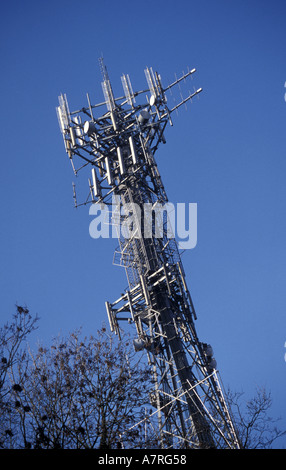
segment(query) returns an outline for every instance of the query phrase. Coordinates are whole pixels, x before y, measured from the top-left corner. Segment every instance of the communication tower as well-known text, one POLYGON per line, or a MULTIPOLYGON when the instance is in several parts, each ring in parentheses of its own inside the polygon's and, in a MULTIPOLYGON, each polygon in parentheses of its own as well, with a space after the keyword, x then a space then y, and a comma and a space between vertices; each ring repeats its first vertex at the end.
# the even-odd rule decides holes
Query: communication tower
POLYGON ((170 236, 167 214, 161 210, 159 219, 155 217, 152 211, 169 203, 154 156, 160 142, 165 143, 165 130, 168 123, 172 126, 172 116, 173 112, 199 94, 203 89, 196 89, 173 106, 167 105, 167 94, 172 92, 195 73, 195 69, 189 70, 167 87, 163 87, 160 75, 150 67, 144 69, 148 87, 134 93, 129 75, 122 75, 123 96, 115 98, 105 63, 100 59, 104 101, 93 105, 87 93, 87 106, 70 113, 66 95, 60 95, 57 112, 66 150, 75 174, 82 170, 87 172, 88 187, 84 201, 78 204, 76 190, 74 184, 74 197, 76 206, 91 204, 115 205, 111 222, 117 229, 119 245, 115 252, 114 261, 125 269, 129 286, 118 299, 112 302, 106 301, 106 308, 111 330, 120 336, 121 325, 126 321, 136 326, 135 351, 146 350, 155 388, 150 393, 150 400, 158 419, 159 440, 162 448, 215 448, 219 447, 240 448, 229 409, 224 396, 211 346, 199 340, 195 327, 196 313, 188 287, 177 242, 174 236, 170 236), (160 220, 160 236, 154 236, 160 220), (142 227, 148 228, 148 236, 142 232, 142 227), (146 215, 146 207, 151 208, 148 218, 146 215))

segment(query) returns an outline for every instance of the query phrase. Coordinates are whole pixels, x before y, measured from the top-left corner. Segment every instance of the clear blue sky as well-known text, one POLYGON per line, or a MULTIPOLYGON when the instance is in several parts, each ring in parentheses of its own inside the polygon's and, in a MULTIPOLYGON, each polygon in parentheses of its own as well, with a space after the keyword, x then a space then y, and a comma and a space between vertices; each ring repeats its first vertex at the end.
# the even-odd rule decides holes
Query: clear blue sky
MULTIPOLYGON (((274 402, 272 414, 284 418, 280 425, 286 427, 286 407, 285 403, 286 363, 284 359, 286 336, 285 304, 286 258, 285 188, 286 172, 286 86, 286 3, 282 0, 248 0, 232 1, 216 0, 186 1, 153 0, 137 1, 60 0, 56 1, 11 0, 2 4, 0 24, 1 50, 1 162, 0 185, 1 217, 0 253, 0 316, 4 323, 13 312, 15 303, 25 304, 42 318, 36 336, 44 341, 82 326, 85 333, 94 333, 106 319, 104 301, 117 299, 127 283, 123 269, 112 265, 115 240, 93 240, 89 235, 89 208, 74 210, 72 195, 73 174, 65 152, 55 110, 59 93, 66 92, 71 110, 86 106, 86 91, 94 103, 102 101, 101 80, 98 59, 103 53, 115 93, 122 94, 120 75, 129 72, 134 90, 145 87, 144 67, 151 66, 161 74, 164 86, 189 67, 198 69, 192 85, 203 88, 203 93, 185 111, 183 107, 166 133, 167 144, 159 149, 157 160, 169 199, 173 202, 196 202, 198 206, 198 245, 184 254, 183 261, 198 318, 196 325, 201 340, 212 344, 224 385, 252 396, 256 386, 265 387, 272 392, 274 402)), ((278 444, 286 446, 286 438, 278 444)))

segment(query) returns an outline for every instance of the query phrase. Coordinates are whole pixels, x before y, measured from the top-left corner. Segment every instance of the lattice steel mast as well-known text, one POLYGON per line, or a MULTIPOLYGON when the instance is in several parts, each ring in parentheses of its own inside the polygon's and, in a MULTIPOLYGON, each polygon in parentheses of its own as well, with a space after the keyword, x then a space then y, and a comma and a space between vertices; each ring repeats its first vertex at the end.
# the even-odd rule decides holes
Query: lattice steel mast
POLYGON ((158 207, 165 208, 168 201, 154 156, 159 144, 165 141, 164 132, 168 123, 172 124, 171 113, 201 92, 199 88, 171 108, 167 106, 166 94, 182 81, 193 75, 195 69, 189 71, 164 89, 160 76, 148 67, 145 71, 148 88, 134 94, 128 74, 121 77, 124 93, 121 97, 115 98, 105 65, 100 58, 100 65, 103 78, 102 85, 105 101, 92 106, 87 94, 88 106, 74 112, 70 112, 65 94, 59 97, 58 118, 66 149, 75 173, 86 170, 90 173, 88 193, 84 203, 78 204, 74 186, 75 205, 87 204, 111 204, 117 208, 113 211, 111 223, 117 227, 119 246, 115 253, 114 262, 125 268, 128 281, 128 289, 114 302, 105 302, 111 330, 120 336, 119 322, 125 320, 135 325, 138 337, 134 342, 135 350, 146 350, 153 375, 154 389, 150 394, 151 403, 157 410, 161 447, 202 448, 223 447, 238 448, 239 444, 228 408, 221 387, 211 347, 198 339, 194 323, 196 314, 188 288, 176 240, 170 233, 168 218, 165 211, 158 211, 159 217, 151 216, 158 207), (98 112, 105 104, 108 110, 102 114, 98 112), (83 163, 77 169, 74 164, 77 159, 83 163), (143 104, 137 104, 137 97, 143 98, 143 104), (159 225, 161 229, 160 237, 156 231, 159 225), (147 218, 146 208, 150 209, 147 218))

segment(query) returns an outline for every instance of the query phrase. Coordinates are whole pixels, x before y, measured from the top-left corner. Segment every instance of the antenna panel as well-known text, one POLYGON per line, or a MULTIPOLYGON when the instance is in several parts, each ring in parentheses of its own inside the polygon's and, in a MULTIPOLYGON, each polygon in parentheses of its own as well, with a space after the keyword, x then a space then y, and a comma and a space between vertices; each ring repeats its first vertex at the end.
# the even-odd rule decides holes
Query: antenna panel
POLYGON ((109 159, 108 157, 105 157, 105 162, 107 177, 108 184, 111 186, 113 185, 113 178, 110 166, 109 159))
POLYGON ((137 154, 133 139, 133 138, 131 135, 129 138, 129 142, 132 158, 133 164, 136 164, 138 160, 137 158, 137 154))
POLYGON ((125 173, 125 169, 124 160, 122 154, 121 148, 119 147, 117 147, 117 152, 118 160, 119 164, 120 172, 121 175, 125 173))
POLYGON ((85 143, 84 137, 83 134, 83 130, 80 116, 76 116, 74 119, 74 121, 76 125, 75 130, 75 134, 79 145, 84 145, 85 143))
POLYGON ((66 95, 61 94, 58 99, 59 99, 59 105, 61 105, 57 108, 58 114, 60 117, 61 122, 62 126, 63 129, 67 129, 68 125, 69 127, 70 119, 70 114, 68 105, 66 95))
POLYGON ((148 66, 144 71, 151 95, 157 97, 159 93, 158 92, 156 85, 155 78, 152 68, 148 68, 148 66))
POLYGON ((60 106, 59 105, 56 109, 57 112, 58 120, 60 128, 62 134, 64 134, 65 130, 65 125, 61 110, 60 106))
POLYGON ((133 91, 129 76, 128 74, 126 75, 123 74, 121 78, 122 84, 127 102, 129 105, 133 107, 133 106, 136 102, 133 91))
POLYGON ((100 190, 96 173, 95 168, 92 168, 91 172, 92 172, 93 191, 95 197, 99 197, 100 195, 100 190))

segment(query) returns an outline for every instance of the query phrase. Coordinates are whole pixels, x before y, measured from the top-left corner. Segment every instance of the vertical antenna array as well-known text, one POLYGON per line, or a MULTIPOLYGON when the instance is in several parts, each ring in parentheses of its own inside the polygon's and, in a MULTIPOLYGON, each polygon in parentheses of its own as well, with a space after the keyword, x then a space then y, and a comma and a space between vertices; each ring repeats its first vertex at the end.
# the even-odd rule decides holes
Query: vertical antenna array
POLYGON ((167 93, 194 74, 196 70, 192 69, 164 88, 159 74, 150 67, 144 70, 148 88, 134 93, 129 75, 121 75, 124 96, 115 98, 105 64, 102 57, 99 61, 103 80, 102 87, 105 102, 91 105, 88 95, 88 105, 78 111, 70 112, 65 94, 60 96, 57 111, 60 128, 68 155, 75 173, 89 171, 86 197, 78 204, 74 185, 73 189, 76 206, 102 203, 115 205, 112 222, 117 228, 119 245, 114 254, 114 263, 125 269, 128 285, 123 294, 114 302, 106 301, 106 309, 111 331, 120 336, 123 322, 133 325, 135 333, 134 344, 135 351, 145 351, 155 387, 150 392, 150 403, 154 410, 152 414, 145 418, 145 424, 156 428, 158 446, 162 448, 240 448, 227 403, 224 396, 212 349, 208 344, 199 340, 195 326, 196 314, 189 290, 176 240, 168 231, 168 218, 160 214, 159 218, 153 218, 154 210, 169 203, 155 159, 155 153, 161 142, 165 142, 164 132, 168 123, 172 124, 171 114, 201 92, 201 88, 195 90, 170 109, 167 105, 167 93), (149 227, 149 237, 143 236, 141 228, 143 208, 151 207, 150 215, 144 221, 144 228, 149 227), (156 236, 156 224, 161 226, 160 236, 156 236), (107 112, 101 112, 102 106, 107 106, 107 112), (132 230, 126 233, 126 222, 132 230), (156 426, 150 420, 157 417, 156 426))
POLYGON ((113 111, 115 108, 115 102, 113 93, 111 85, 108 74, 107 69, 104 63, 103 58, 100 58, 99 60, 101 72, 103 77, 102 88, 106 103, 107 107, 109 111, 113 111))

